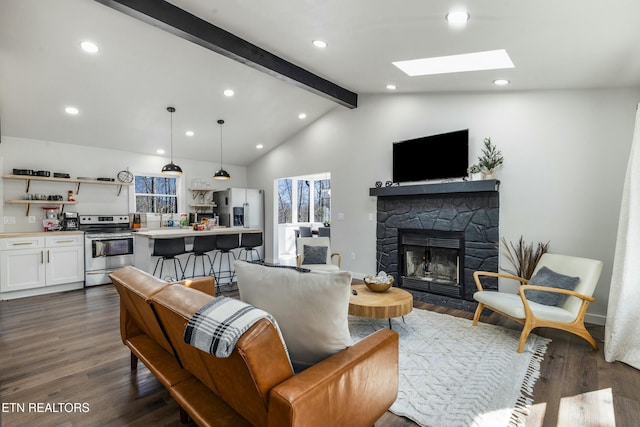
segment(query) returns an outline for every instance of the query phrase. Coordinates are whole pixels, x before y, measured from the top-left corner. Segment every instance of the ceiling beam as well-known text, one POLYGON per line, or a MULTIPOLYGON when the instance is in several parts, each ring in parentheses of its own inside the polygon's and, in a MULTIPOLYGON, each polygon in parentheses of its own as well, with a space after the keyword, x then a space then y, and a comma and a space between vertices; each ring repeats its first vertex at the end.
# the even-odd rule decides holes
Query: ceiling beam
POLYGON ((312 73, 218 27, 163 0, 94 0, 135 18, 162 29, 217 53, 326 98, 349 108, 357 108, 358 95, 334 83, 312 73))

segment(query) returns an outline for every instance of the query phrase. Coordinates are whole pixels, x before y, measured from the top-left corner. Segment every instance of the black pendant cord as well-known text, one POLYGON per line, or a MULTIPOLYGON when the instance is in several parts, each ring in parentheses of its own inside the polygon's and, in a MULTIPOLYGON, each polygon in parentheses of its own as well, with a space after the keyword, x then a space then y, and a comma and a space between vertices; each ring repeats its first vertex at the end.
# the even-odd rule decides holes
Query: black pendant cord
POLYGON ((173 113, 175 112, 175 108, 173 107, 167 107, 167 111, 171 112, 170 113, 170 152, 171 162, 173 165, 173 126, 172 121, 173 113))
POLYGON ((219 180, 229 180, 230 176, 228 172, 223 169, 223 163, 222 152, 223 148, 222 133, 222 126, 225 122, 221 119, 220 118, 217 122, 220 126, 220 168, 214 175, 214 179, 219 180))
POLYGON ((167 107, 167 110, 170 114, 170 163, 165 165, 162 169, 161 173, 168 175, 181 175, 183 172, 181 168, 173 162, 173 114, 175 111, 175 107, 167 107))
POLYGON ((224 120, 220 119, 216 122, 220 125, 220 170, 223 170, 223 159, 222 154, 223 150, 222 133, 222 125, 224 124, 224 120))

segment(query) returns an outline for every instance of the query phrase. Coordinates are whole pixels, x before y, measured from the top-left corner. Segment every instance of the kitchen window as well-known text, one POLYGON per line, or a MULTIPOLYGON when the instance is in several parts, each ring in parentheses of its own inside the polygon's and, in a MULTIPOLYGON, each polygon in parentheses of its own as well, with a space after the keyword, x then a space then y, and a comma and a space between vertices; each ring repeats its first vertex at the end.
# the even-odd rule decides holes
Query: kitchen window
POLYGON ((161 175, 135 175, 134 182, 135 212, 146 213, 178 213, 178 178, 161 175))

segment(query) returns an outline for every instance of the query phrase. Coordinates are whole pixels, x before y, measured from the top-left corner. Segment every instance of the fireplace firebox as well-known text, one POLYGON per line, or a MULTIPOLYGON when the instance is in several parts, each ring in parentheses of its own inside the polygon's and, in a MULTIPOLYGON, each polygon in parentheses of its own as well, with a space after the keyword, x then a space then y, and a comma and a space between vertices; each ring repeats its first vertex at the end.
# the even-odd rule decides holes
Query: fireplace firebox
POLYGON ((465 294, 464 280, 462 280, 464 272, 464 232, 442 231, 419 229, 398 229, 399 274, 402 287, 458 298, 464 298, 465 294))

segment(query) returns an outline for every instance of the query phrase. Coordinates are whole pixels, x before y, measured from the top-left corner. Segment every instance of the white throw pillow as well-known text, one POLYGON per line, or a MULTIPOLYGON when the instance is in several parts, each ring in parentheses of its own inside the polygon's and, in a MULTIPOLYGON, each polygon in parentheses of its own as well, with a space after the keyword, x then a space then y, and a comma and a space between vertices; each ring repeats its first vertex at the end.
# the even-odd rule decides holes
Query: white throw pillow
POLYGON ((244 301, 269 313, 276 319, 288 349, 290 357, 296 371, 306 368, 351 345, 351 339, 348 326, 348 307, 350 296, 351 272, 301 272, 289 267, 268 266, 240 261, 235 261, 235 268, 240 298, 244 301))

